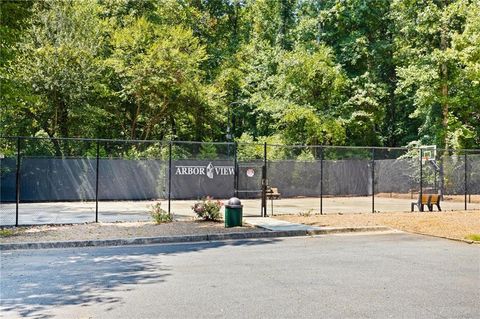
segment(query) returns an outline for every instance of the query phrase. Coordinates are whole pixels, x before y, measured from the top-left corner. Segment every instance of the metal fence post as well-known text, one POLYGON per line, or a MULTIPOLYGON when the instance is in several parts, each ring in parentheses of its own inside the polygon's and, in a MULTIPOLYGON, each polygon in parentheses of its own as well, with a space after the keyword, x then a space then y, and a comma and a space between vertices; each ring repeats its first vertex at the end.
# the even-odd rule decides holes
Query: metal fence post
POLYGON ((324 154, 323 147, 320 147, 320 214, 323 215, 323 164, 324 154))
POLYGON ((20 168, 21 162, 20 164, 21 156, 20 145, 21 145, 19 136, 18 138, 17 136, 17 152, 16 181, 16 211, 15 222, 15 226, 19 226, 19 212, 20 192, 20 168))
POLYGON ((171 176, 172 158, 172 142, 170 139, 169 144, 169 163, 168 168, 169 166, 168 177, 168 213, 171 213, 171 176))
POLYGON ((372 148, 372 169, 371 173, 372 183, 371 187, 372 195, 372 213, 375 213, 375 148, 372 148))
POLYGON ((99 183, 99 157, 100 145, 100 141, 97 140, 96 147, 96 179, 95 198, 96 205, 95 214, 95 222, 99 223, 98 222, 98 203, 99 183))
POLYGON ((262 184, 262 209, 261 216, 266 218, 267 214, 267 203, 266 199, 267 183, 267 144, 268 143, 264 142, 264 164, 262 172, 263 173, 262 184))
POLYGON ((237 149, 237 144, 235 141, 233 146, 234 158, 234 197, 238 197, 238 168, 237 149))
POLYGON ((468 164, 467 151, 465 151, 464 156, 464 207, 466 211, 467 209, 467 203, 468 185, 468 179, 467 181, 468 173, 468 164))
MULTIPOLYGON (((423 151, 420 147, 420 183, 419 181, 420 185, 419 193, 420 201, 421 201, 423 193, 423 162, 422 164, 423 156, 423 151)), ((421 207, 423 206, 421 205, 420 205, 421 207)))

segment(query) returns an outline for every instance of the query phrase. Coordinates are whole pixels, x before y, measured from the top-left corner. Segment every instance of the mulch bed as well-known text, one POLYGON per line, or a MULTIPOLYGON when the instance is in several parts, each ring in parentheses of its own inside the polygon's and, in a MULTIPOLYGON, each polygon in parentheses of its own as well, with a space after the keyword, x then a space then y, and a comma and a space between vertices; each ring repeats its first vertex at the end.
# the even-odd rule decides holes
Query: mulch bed
POLYGON ((49 225, 9 228, 5 228, 0 236, 0 243, 40 242, 55 241, 86 240, 127 238, 191 235, 219 234, 223 233, 263 231, 250 225, 244 225, 244 227, 237 227, 225 228, 223 222, 216 222, 195 220, 193 221, 176 221, 157 225, 151 222, 129 222, 107 223, 91 223, 67 225, 49 225))

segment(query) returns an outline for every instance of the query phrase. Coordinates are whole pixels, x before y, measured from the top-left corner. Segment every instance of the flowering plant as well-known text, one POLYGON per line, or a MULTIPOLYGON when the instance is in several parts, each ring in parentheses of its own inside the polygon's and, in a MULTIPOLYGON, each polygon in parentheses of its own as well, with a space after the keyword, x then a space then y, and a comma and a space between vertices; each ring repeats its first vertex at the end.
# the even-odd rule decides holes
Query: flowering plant
POLYGON ((213 197, 207 196, 206 198, 196 203, 192 206, 192 210, 196 213, 198 217, 208 220, 216 221, 221 219, 221 215, 220 211, 223 204, 220 200, 213 200, 213 197))
POLYGON ((173 221, 173 215, 170 213, 161 208, 161 203, 159 202, 155 204, 150 206, 150 214, 156 223, 159 224, 173 221))

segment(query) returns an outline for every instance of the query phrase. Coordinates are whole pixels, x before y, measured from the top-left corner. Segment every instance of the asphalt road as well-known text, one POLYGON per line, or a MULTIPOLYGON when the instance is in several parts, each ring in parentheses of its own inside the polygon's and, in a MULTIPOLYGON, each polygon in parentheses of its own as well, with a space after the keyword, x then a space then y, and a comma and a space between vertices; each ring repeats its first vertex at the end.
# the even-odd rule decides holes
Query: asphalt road
POLYGON ((186 244, 96 248, 7 251, 1 252, 1 310, 4 318, 30 317, 37 318, 305 318, 480 318, 480 246, 445 240, 399 233, 393 234, 327 236, 186 244))

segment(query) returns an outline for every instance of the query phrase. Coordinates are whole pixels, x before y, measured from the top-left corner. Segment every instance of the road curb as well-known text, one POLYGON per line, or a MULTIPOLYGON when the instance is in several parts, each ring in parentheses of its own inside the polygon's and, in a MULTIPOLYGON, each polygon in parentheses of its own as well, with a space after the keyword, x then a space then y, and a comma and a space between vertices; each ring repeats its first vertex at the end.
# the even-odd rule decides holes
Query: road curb
POLYGON ((147 237, 123 239, 90 240, 78 241, 39 242, 23 243, 10 243, 0 244, 0 251, 11 250, 40 249, 63 248, 92 247, 103 247, 114 246, 137 245, 160 244, 197 242, 208 241, 229 240, 250 239, 271 238, 288 237, 309 236, 325 234, 359 232, 382 231, 392 230, 387 227, 354 227, 342 228, 328 228, 316 230, 295 230, 250 232, 197 235, 170 236, 154 237, 147 237))
POLYGON ((480 244, 480 241, 476 241, 467 239, 463 239, 450 237, 445 236, 435 235, 423 233, 411 231, 408 231, 404 230, 404 232, 420 235, 438 238, 444 239, 461 242, 469 244, 480 244))
POLYGON ((366 226, 364 227, 332 227, 324 228, 316 230, 307 230, 307 234, 310 235, 335 234, 336 233, 343 233, 362 232, 389 231, 393 230, 391 228, 384 226, 366 226))

